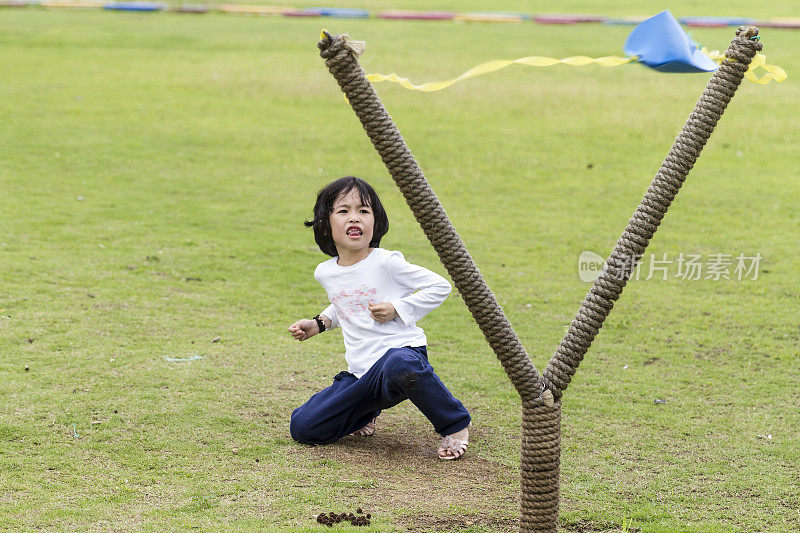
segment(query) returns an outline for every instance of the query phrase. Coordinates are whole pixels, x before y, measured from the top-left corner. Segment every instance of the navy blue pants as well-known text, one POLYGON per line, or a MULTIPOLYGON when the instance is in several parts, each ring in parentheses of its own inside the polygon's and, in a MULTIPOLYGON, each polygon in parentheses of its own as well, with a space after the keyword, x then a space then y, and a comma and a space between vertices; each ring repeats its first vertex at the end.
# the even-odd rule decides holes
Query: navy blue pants
POLYGON ((290 432, 293 439, 306 444, 326 444, 334 442, 363 427, 382 411, 408 399, 431 421, 436 432, 444 436, 460 431, 468 426, 471 419, 469 414, 460 401, 454 398, 435 373, 428 361, 426 346, 389 349, 360 379, 345 371, 335 376, 332 385, 314 395, 303 405, 292 412, 290 426, 290 432))

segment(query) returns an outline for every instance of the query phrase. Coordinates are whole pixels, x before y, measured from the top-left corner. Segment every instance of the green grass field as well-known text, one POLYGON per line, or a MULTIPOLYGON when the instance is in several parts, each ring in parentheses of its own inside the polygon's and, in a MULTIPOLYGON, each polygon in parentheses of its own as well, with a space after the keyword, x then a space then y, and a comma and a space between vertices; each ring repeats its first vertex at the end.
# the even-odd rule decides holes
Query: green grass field
MULTIPOLYGON (((302 222, 310 216, 317 189, 343 174, 363 176, 376 187, 388 210, 392 228, 382 244, 439 273, 445 273, 315 49, 321 25, 369 42, 363 61, 367 72, 397 72, 419 82, 452 77, 485 60, 526 56, 619 55, 630 27, 505 25, 196 16, 28 10, 0 10, 0 451, 0 530, 319 530, 313 519, 319 512, 365 510, 373 514, 371 531, 425 530, 510 531, 518 527, 519 399, 457 294, 421 322, 430 340, 431 363, 474 416, 468 458, 453 464, 435 459, 436 436, 422 415, 406 403, 381 415, 377 436, 313 448, 294 443, 287 434, 290 411, 327 384, 344 365, 339 331, 298 344, 286 333, 288 324, 323 310, 327 298, 311 274, 324 258, 302 222)), ((671 263, 668 280, 647 279, 648 255, 639 281, 631 281, 564 395, 561 524, 566 531, 797 531, 800 527, 800 308, 798 240, 800 201, 797 169, 800 31, 762 30, 766 56, 790 74, 784 84, 743 84, 647 251, 658 256, 762 255, 757 279, 683 280, 671 263)), ((384 84, 377 89, 538 368, 542 370, 590 286, 578 279, 578 256, 586 249, 607 256, 710 76, 666 75, 631 64, 623 67, 513 67, 427 95, 384 84)), ((676 15, 748 15, 745 1, 708 9, 689 1, 669 4, 676 15)), ((652 15, 664 6, 628 2, 602 10, 577 1, 559 10, 652 15)), ((724 50, 733 29, 692 31, 699 43, 724 50)), ((790 16, 791 2, 759 4, 755 16, 790 16)), ((356 1, 329 4, 372 7, 455 7, 356 1)), ((506 9, 544 10, 508 1, 506 9)), ((460 10, 481 9, 479 2, 460 2, 460 10)))

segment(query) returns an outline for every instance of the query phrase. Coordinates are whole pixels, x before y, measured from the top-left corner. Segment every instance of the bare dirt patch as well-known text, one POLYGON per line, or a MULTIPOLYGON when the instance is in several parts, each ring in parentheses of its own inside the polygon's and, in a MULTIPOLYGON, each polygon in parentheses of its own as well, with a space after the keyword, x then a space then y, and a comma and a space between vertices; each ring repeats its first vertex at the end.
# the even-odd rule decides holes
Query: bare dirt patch
POLYGON ((496 531, 516 531, 519 527, 519 518, 502 518, 481 513, 476 515, 455 516, 441 517, 430 517, 422 516, 417 518, 414 523, 406 526, 409 531, 451 531, 473 526, 489 527, 496 531))
POLYGON ((576 533, 594 533, 603 532, 607 533, 625 531, 633 533, 637 533, 642 530, 639 528, 630 528, 624 529, 617 525, 608 523, 586 521, 582 520, 581 521, 573 522, 566 524, 562 526, 565 531, 576 533))
POLYGON ((488 526, 497 531, 511 531, 518 527, 519 503, 519 477, 516 469, 479 458, 477 451, 482 441, 494 437, 481 428, 473 427, 470 434, 470 449, 464 458, 456 461, 444 461, 437 458, 436 451, 440 438, 409 402, 382 413, 378 420, 376 434, 371 437, 348 437, 332 445, 313 447, 299 446, 294 450, 298 460, 310 462, 329 461, 344 464, 346 472, 371 479, 371 483, 352 489, 348 498, 350 507, 361 506, 372 511, 373 515, 388 513, 395 515, 397 524, 416 531, 450 530, 476 525, 488 526))

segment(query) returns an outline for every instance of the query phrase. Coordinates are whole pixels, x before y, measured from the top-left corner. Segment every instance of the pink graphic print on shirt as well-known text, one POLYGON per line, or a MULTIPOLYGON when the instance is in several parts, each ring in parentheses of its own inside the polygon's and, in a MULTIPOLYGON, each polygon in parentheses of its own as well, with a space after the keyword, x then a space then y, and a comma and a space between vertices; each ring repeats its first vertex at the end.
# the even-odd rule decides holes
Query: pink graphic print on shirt
POLYGON ((332 296, 331 301, 334 305, 339 316, 348 321, 359 316, 369 316, 370 312, 368 306, 371 303, 377 303, 375 296, 377 292, 377 288, 370 288, 362 284, 360 287, 350 292, 342 290, 332 296))

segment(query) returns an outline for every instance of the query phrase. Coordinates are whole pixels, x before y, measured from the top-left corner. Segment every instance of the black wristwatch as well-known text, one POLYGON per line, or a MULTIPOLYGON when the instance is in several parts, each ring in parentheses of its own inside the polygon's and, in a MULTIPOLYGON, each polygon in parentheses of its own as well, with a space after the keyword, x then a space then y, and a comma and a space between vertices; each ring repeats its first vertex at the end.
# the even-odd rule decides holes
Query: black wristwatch
POLYGON ((324 322, 321 318, 319 314, 312 318, 315 320, 318 326, 320 334, 326 330, 324 322))

